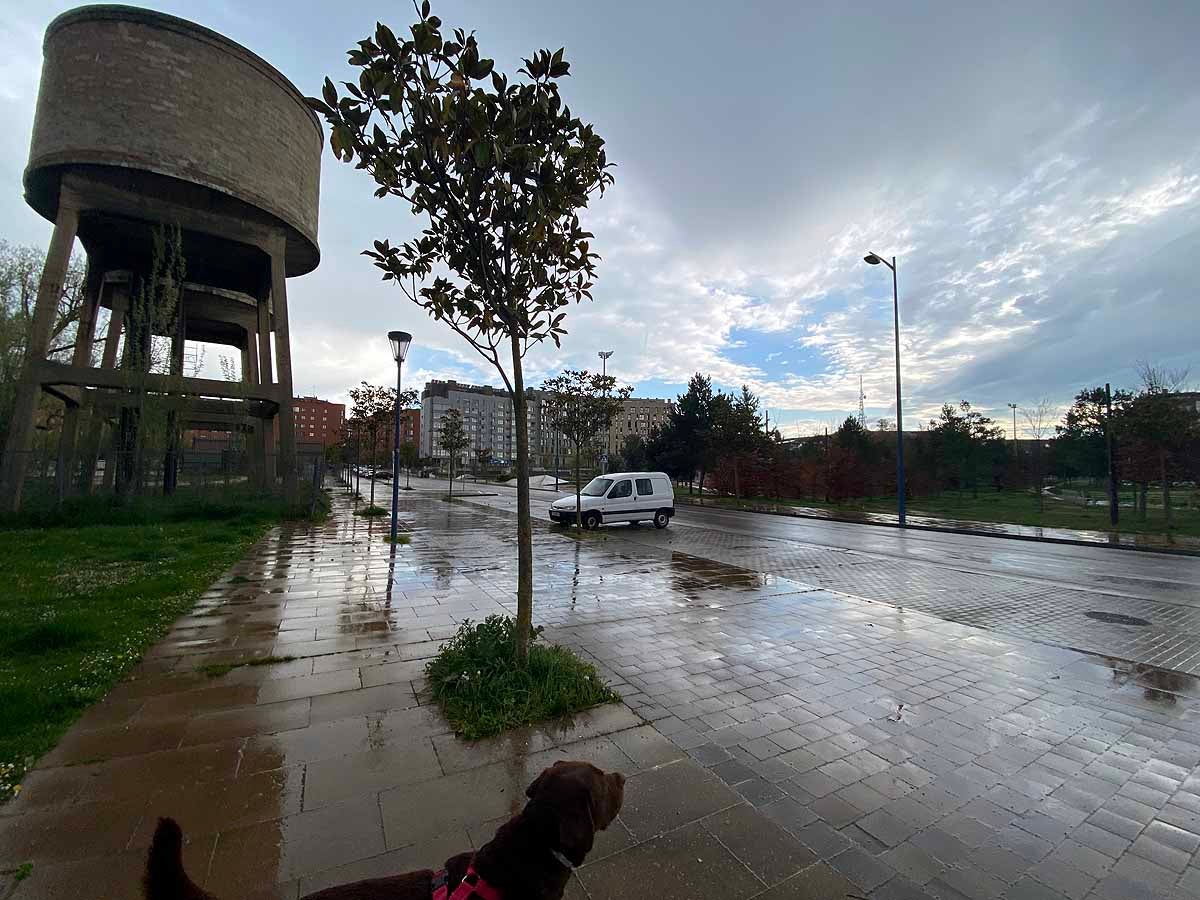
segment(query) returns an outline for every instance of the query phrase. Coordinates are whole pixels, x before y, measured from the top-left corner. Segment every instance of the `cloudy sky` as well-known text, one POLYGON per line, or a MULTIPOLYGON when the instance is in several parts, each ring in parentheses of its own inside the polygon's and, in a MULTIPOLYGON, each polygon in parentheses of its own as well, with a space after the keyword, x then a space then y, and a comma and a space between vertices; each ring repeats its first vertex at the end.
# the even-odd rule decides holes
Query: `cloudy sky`
MULTIPOLYGON (((574 112, 595 124, 617 165, 617 185, 587 213, 602 260, 594 303, 571 310, 564 349, 531 353, 527 384, 567 367, 595 366, 597 349, 615 349, 609 369, 646 396, 674 396, 696 370, 725 388, 749 383, 789 434, 812 431, 856 411, 861 376, 869 420, 895 416, 889 271, 861 262, 868 249, 898 257, 906 427, 913 428, 946 401, 965 399, 1010 422, 1007 404, 1066 403, 1079 387, 1106 381, 1131 386, 1139 359, 1200 372, 1200 15, 1196 2, 976 4, 750 2, 746 3, 434 0, 446 26, 475 29, 484 53, 511 74, 531 50, 564 46, 573 71, 563 90, 574 112)), ((297 392, 339 399, 361 379, 387 384, 393 371, 384 333, 400 326, 416 335, 406 372, 409 385, 437 376, 498 384, 497 376, 456 337, 379 281, 360 251, 376 238, 404 239, 417 226, 402 201, 373 199, 368 177, 324 155, 318 271, 289 283, 297 392)), ((401 31, 413 18, 405 3, 166 0, 149 5, 219 30, 265 57, 310 95, 326 76, 350 78, 343 53, 382 19, 401 31)), ((21 194, 45 25, 71 2, 0 3, 0 238, 44 245, 50 227, 25 206, 21 194)))

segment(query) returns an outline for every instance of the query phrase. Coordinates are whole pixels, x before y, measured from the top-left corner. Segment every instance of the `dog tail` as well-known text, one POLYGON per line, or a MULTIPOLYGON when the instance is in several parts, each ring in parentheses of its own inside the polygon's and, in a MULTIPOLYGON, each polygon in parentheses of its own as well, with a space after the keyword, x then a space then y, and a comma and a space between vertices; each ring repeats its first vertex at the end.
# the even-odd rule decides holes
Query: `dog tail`
POLYGON ((160 818, 154 834, 149 852, 143 881, 144 897, 148 900, 213 900, 210 895, 202 891, 193 883, 184 870, 182 859, 183 836, 181 828, 175 820, 170 818, 160 818))

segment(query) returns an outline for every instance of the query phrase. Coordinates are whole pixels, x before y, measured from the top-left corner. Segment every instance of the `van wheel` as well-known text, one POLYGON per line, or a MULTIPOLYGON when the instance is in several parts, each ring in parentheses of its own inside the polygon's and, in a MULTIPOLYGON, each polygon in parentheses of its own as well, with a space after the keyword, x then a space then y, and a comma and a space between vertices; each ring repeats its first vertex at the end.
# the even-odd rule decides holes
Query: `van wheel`
POLYGON ((660 510, 655 513, 653 522, 656 528, 661 529, 665 528, 669 525, 670 516, 666 510, 660 510))
POLYGON ((596 530, 600 526, 601 518, 599 513, 593 511, 585 514, 583 518, 583 526, 588 530, 596 530))

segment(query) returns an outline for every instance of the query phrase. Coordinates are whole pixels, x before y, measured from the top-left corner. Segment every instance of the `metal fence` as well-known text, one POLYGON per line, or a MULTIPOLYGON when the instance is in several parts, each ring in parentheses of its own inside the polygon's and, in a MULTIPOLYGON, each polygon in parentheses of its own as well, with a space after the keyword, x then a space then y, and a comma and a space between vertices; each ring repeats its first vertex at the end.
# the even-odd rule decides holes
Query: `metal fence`
MULTIPOLYGON (((234 488, 281 492, 287 458, 277 453, 264 456, 248 450, 180 450, 173 452, 159 448, 123 453, 108 450, 95 454, 81 453, 66 461, 58 451, 47 448, 28 451, 23 490, 23 506, 85 495, 159 495, 177 492, 208 495, 234 488)), ((298 483, 319 488, 327 470, 323 452, 301 452, 294 457, 298 483)))

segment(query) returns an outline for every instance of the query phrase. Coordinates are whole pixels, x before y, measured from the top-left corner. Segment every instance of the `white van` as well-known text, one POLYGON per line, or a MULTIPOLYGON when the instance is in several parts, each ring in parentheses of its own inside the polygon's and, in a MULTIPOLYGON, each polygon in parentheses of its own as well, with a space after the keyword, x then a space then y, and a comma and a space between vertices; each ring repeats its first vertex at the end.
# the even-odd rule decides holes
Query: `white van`
MULTIPOLYGON (((593 479, 579 491, 583 527, 594 529, 605 523, 652 521, 657 528, 665 528, 675 513, 673 489, 669 476, 662 472, 625 472, 606 474, 593 479)), ((571 494, 553 501, 549 513, 552 522, 562 524, 574 524, 576 514, 576 496, 571 494)))

